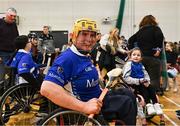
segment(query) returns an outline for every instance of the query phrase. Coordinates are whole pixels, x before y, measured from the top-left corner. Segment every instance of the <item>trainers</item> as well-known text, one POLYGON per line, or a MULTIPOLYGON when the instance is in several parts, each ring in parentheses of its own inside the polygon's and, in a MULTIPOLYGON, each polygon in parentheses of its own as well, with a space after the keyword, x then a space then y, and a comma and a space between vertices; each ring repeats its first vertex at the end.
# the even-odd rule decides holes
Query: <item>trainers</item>
POLYGON ((38 117, 45 117, 49 114, 45 113, 36 113, 35 116, 38 117))
POLYGON ((156 114, 156 110, 154 108, 153 104, 148 103, 146 106, 148 115, 155 115, 156 114))
POLYGON ((176 115, 179 120, 180 120, 180 110, 176 110, 176 115))
POLYGON ((140 106, 138 106, 138 114, 137 112, 138 116, 138 117, 143 118, 145 118, 145 114, 144 113, 143 108, 140 104, 140 106))
POLYGON ((164 120, 160 120, 160 126, 165 126, 165 121, 164 120))
POLYGON ((178 90, 179 89, 175 88, 174 87, 173 92, 177 92, 178 90))
POLYGON ((169 91, 169 87, 166 87, 165 91, 169 91))
POLYGON ((154 105, 154 109, 155 109, 157 115, 162 115, 163 113, 162 108, 161 110, 161 105, 159 103, 155 103, 154 105))
POLYGON ((36 124, 34 125, 39 126, 39 123, 49 114, 45 113, 36 113, 35 115, 35 119, 34 117, 32 121, 31 119, 32 124, 36 124))

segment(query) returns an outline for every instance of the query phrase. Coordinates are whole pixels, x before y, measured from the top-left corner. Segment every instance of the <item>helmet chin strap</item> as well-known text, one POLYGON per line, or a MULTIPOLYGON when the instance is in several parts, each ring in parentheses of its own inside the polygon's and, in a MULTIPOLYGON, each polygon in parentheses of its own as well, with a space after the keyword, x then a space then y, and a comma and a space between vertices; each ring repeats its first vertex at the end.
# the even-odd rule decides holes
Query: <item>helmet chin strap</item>
POLYGON ((79 52, 84 55, 90 54, 91 52, 91 50, 88 51, 80 49, 75 45, 77 44, 74 44, 74 45, 79 52))
POLYGON ((82 50, 77 48, 77 49, 81 54, 86 55, 90 53, 92 51, 88 51, 82 50))

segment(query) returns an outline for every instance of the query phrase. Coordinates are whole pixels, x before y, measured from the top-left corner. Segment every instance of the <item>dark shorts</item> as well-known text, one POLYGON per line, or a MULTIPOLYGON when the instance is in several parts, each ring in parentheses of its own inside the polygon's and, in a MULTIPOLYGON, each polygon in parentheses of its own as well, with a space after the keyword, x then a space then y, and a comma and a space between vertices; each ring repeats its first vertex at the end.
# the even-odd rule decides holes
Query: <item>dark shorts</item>
POLYGON ((104 119, 109 121, 114 120, 119 120, 123 122, 127 125, 136 125, 136 116, 137 112, 136 99, 134 94, 128 89, 120 89, 116 90, 113 90, 109 91, 105 98, 103 102, 104 103, 102 108, 102 112, 104 119))

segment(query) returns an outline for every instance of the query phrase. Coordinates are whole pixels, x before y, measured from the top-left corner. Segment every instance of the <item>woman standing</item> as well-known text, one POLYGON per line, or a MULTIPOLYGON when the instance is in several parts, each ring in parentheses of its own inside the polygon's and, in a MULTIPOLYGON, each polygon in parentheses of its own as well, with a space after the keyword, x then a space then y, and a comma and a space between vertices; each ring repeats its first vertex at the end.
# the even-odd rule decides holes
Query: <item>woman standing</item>
POLYGON ((99 50, 101 54, 100 54, 99 58, 98 63, 102 78, 106 79, 106 73, 114 68, 116 68, 116 66, 115 57, 119 55, 119 53, 125 54, 128 52, 122 48, 122 41, 119 36, 119 29, 117 28, 113 28, 109 33, 104 35, 103 37, 102 35, 100 42, 99 41, 100 45, 101 48, 99 50))
POLYGON ((128 41, 129 47, 129 49, 131 49, 135 47, 139 47, 141 50, 143 55, 143 59, 142 62, 146 69, 150 77, 151 83, 156 89, 156 90, 160 90, 160 82, 161 70, 161 66, 160 55, 163 43, 164 37, 162 32, 157 22, 155 17, 151 15, 146 15, 142 20, 139 25, 139 31, 137 31, 134 35, 130 37, 128 41))

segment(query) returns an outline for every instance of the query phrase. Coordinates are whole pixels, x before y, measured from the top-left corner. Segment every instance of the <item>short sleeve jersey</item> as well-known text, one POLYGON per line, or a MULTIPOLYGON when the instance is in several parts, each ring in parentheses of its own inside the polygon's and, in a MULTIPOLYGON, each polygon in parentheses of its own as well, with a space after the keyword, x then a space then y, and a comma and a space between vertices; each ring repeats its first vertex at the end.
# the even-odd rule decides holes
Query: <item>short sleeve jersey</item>
POLYGON ((35 78, 36 78, 38 74, 37 67, 37 66, 34 62, 30 53, 28 53, 23 50, 19 50, 16 55, 13 59, 12 63, 9 65, 12 67, 17 68, 17 72, 18 74, 27 73, 32 73, 35 78))
POLYGON ((47 76, 46 74, 45 80, 53 82, 63 87, 69 82, 71 82, 71 85, 73 93, 76 97, 83 101, 86 101, 92 98, 98 98, 101 92, 101 90, 98 81, 98 75, 97 71, 95 67, 92 63, 90 57, 79 55, 73 51, 76 51, 72 49, 76 49, 75 46, 71 46, 71 47, 61 54, 54 62, 52 66, 49 70, 47 76))

